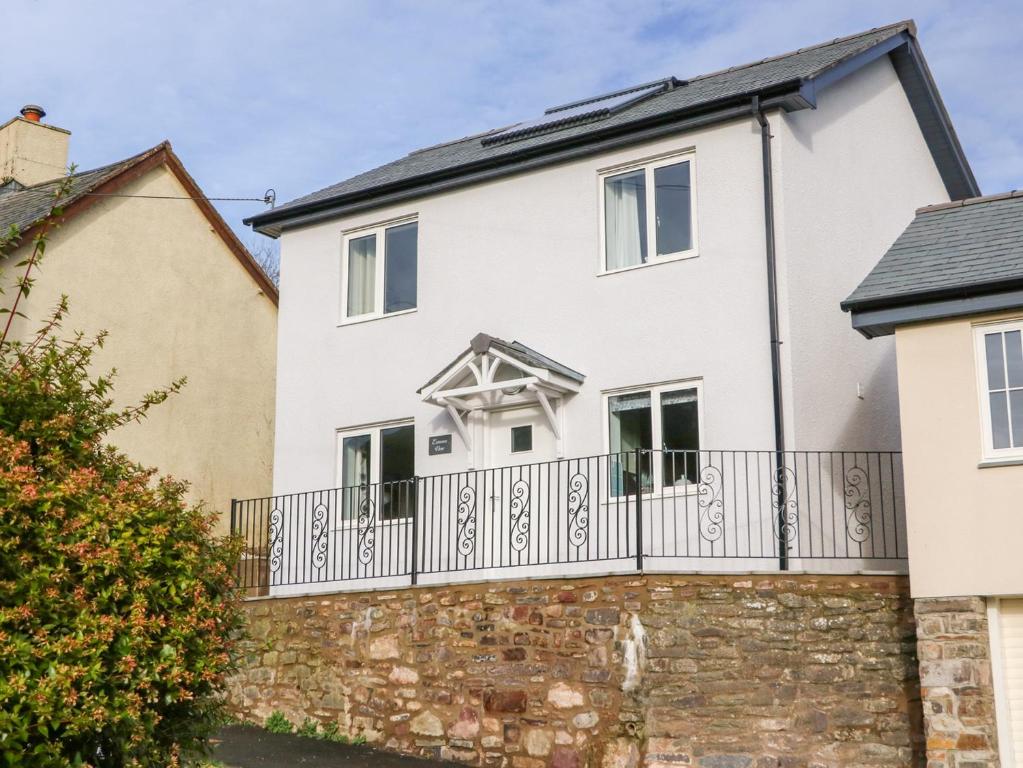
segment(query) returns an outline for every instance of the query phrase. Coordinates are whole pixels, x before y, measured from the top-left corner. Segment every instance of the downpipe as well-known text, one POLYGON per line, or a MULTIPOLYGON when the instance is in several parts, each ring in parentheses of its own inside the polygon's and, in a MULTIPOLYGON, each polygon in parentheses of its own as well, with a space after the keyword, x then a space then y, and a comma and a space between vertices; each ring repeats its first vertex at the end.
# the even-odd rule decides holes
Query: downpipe
POLYGON ((781 373, 777 286, 776 247, 773 184, 771 132, 770 122, 761 108, 759 97, 753 96, 751 110, 760 128, 762 156, 762 168, 768 301, 775 451, 776 457, 776 473, 774 489, 776 516, 776 532, 779 543, 779 569, 785 571, 789 569, 788 542, 788 527, 785 520, 787 491, 786 486, 784 418, 781 373))

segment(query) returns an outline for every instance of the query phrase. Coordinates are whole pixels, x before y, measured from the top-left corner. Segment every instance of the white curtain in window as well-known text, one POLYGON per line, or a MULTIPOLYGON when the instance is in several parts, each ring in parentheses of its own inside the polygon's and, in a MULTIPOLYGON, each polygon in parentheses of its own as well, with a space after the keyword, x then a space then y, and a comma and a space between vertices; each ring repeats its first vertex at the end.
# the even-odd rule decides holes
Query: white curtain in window
POLYGON ((645 261, 643 229, 645 225, 645 213, 641 217, 641 210, 645 211, 645 185, 642 171, 610 178, 605 181, 605 225, 606 269, 611 270, 640 264, 645 261))
POLYGON ((375 249, 376 237, 372 235, 351 240, 349 245, 348 264, 347 316, 352 317, 369 313, 374 310, 375 296, 376 257, 375 249))

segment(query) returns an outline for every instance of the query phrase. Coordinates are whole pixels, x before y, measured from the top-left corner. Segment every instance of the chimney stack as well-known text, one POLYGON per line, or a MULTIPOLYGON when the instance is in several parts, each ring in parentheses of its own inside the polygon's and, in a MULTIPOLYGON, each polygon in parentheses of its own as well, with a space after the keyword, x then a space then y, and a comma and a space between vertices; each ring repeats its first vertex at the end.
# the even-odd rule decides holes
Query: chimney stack
POLYGON ((40 122, 46 113, 42 107, 30 104, 20 109, 20 116, 15 117, 0 126, 0 184, 13 180, 23 186, 31 186, 61 177, 66 172, 70 131, 40 122))

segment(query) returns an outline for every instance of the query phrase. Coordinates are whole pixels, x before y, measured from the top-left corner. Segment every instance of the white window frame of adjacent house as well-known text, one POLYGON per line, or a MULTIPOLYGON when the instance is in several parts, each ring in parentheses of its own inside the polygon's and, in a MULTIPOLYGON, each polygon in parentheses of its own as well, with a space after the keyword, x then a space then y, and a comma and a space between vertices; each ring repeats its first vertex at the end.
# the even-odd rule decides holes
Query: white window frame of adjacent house
MULTIPOLYGON (((335 458, 335 486, 338 490, 344 487, 353 488, 358 486, 345 486, 343 473, 344 449, 344 440, 351 437, 370 436, 370 470, 368 482, 370 486, 376 486, 380 481, 382 465, 382 444, 381 433, 385 430, 400 427, 413 427, 413 452, 415 448, 415 426, 414 419, 400 419, 351 427, 342 428, 335 430, 336 453, 335 458)), ((346 526, 356 524, 354 517, 342 517, 342 524, 346 526)), ((386 520, 379 518, 377 523, 393 523, 402 521, 406 518, 391 518, 386 520)))
POLYGON ((347 230, 342 232, 340 267, 340 308, 338 325, 347 325, 410 314, 418 311, 419 296, 418 285, 419 260, 418 231, 419 218, 417 214, 411 214, 347 230), (416 306, 410 308, 388 312, 384 311, 386 295, 386 234, 388 230, 404 226, 410 224, 417 224, 416 268, 417 273, 416 306), (369 236, 375 236, 374 275, 374 291, 373 310, 349 317, 349 271, 350 249, 352 241, 369 236))
POLYGON ((663 465, 657 457, 663 448, 663 423, 661 417, 661 397, 663 393, 686 389, 696 389, 699 448, 694 450, 705 451, 705 423, 703 378, 689 378, 663 382, 610 389, 602 392, 601 405, 601 415, 603 426, 604 452, 610 456, 611 450, 610 399, 615 396, 636 393, 649 392, 651 397, 651 442, 654 452, 654 457, 651 461, 652 473, 652 482, 651 491, 642 493, 644 497, 672 496, 697 492, 697 485, 663 486, 663 465))
POLYGON ((699 255, 698 246, 696 160, 696 151, 691 148, 681 151, 676 151, 598 170, 599 232, 599 254, 598 275, 616 274, 659 264, 693 258, 699 255), (634 172, 640 170, 645 173, 646 207, 646 219, 645 226, 647 249, 647 260, 641 263, 608 269, 607 264, 606 202, 606 180, 613 177, 634 172), (656 232, 656 189, 654 178, 656 169, 689 162, 690 196, 690 248, 662 255, 657 255, 656 232))
POLYGON ((1005 333, 1019 332, 1023 339, 1023 318, 1013 320, 974 325, 974 343, 975 363, 978 389, 979 411, 981 415, 981 465, 996 465, 1003 462, 1014 463, 1023 462, 1023 435, 1014 435, 1012 429, 1013 414, 1010 392, 1018 391, 1023 400, 1023 386, 1012 386, 1008 380, 1008 355, 1005 342, 1005 333), (1006 396, 1010 435, 1010 447, 998 448, 994 447, 994 433, 991 410, 991 392, 1005 392, 1006 396), (995 333, 1002 334, 1002 365, 1005 378, 1004 387, 991 388, 988 380, 986 336, 995 333))

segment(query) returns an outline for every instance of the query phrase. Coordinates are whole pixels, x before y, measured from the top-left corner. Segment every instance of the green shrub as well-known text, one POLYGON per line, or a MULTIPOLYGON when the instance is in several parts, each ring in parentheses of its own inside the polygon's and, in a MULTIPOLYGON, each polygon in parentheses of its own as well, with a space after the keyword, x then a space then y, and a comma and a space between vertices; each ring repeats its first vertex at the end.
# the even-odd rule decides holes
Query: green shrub
POLYGON ((293 732, 294 726, 292 722, 279 710, 275 710, 267 719, 264 725, 265 730, 272 733, 278 733, 289 734, 293 732))
MULTIPOLYGON (((104 444, 111 430, 138 419, 180 386, 180 382, 146 397, 139 406, 118 410, 111 405, 112 377, 91 374, 92 355, 104 339, 58 338, 67 301, 35 337, 23 343, 7 339, 8 321, 0 343, 0 765, 63 766, 165 766, 178 764, 184 754, 202 750, 223 711, 223 678, 234 668, 232 638, 240 628, 240 612, 232 577, 239 551, 237 542, 211 539, 214 517, 185 503, 185 484, 156 475, 104 444)), ((21 280, 18 297, 27 293, 28 283, 21 280)), ((3 311, 13 318, 17 300, 3 311)), ((32 259, 43 251, 38 240, 32 259)))
POLYGON ((306 717, 296 731, 296 735, 312 738, 318 737, 318 729, 319 725, 318 721, 306 717))
POLYGON ((347 734, 342 732, 337 722, 330 722, 322 726, 322 731, 318 734, 318 738, 329 741, 346 744, 350 742, 347 734))

